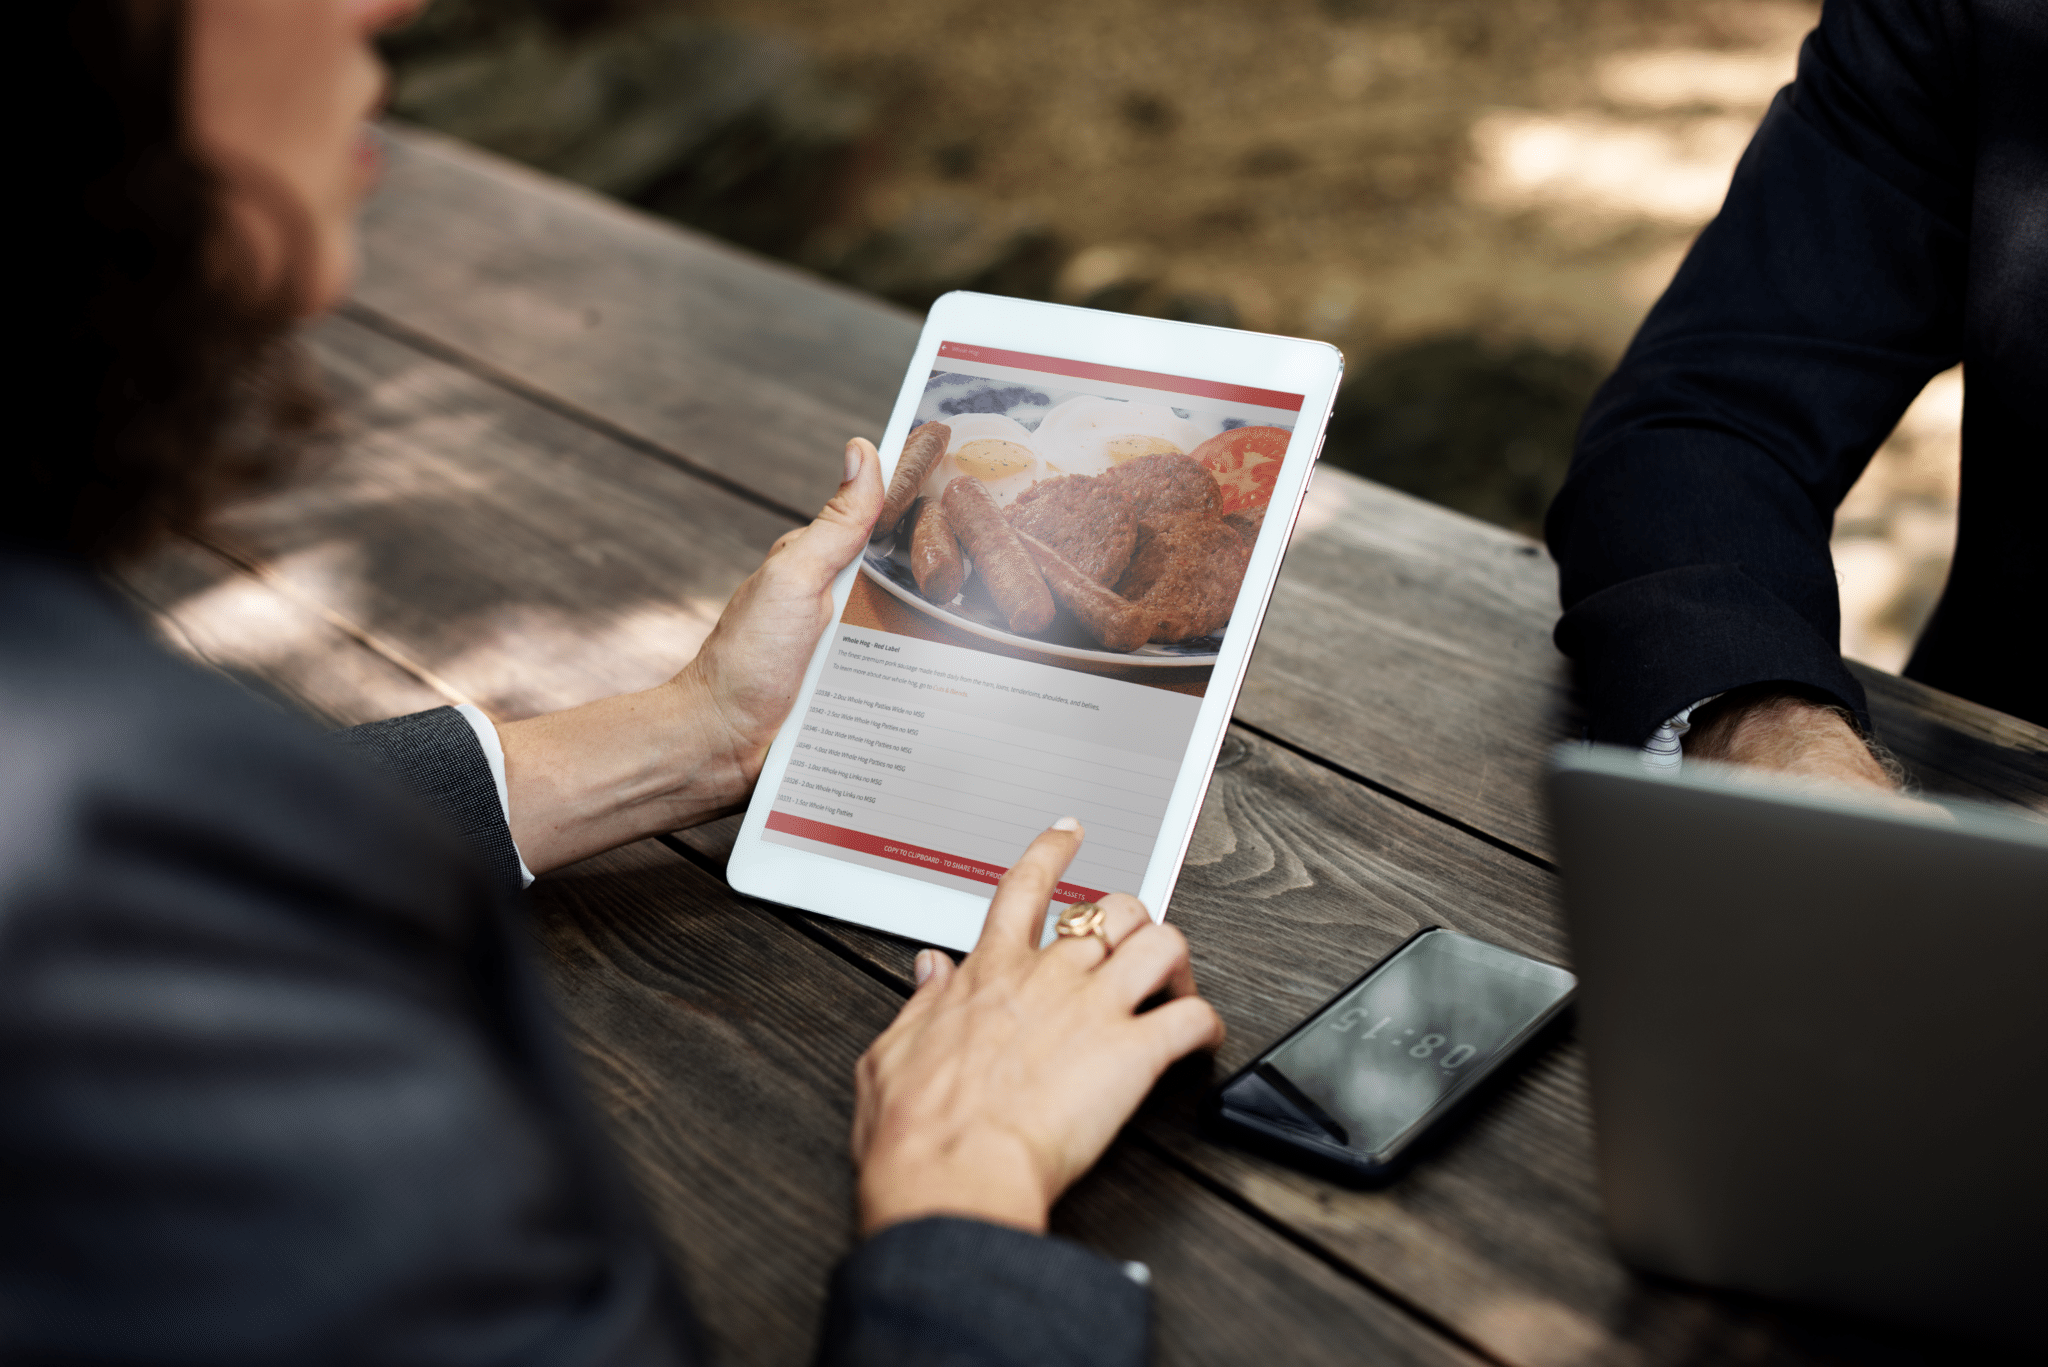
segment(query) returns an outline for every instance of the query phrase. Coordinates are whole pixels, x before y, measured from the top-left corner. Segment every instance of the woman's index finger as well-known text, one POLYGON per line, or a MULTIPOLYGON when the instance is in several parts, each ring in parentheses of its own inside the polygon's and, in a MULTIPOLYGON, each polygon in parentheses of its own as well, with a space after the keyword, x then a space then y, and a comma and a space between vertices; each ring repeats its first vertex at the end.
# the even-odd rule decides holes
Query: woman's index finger
POLYGON ((1036 837, 999 883, 976 947, 1003 945, 1015 948, 1036 949, 1047 907, 1059 882, 1081 846, 1084 834, 1078 822, 1066 817, 1036 837))

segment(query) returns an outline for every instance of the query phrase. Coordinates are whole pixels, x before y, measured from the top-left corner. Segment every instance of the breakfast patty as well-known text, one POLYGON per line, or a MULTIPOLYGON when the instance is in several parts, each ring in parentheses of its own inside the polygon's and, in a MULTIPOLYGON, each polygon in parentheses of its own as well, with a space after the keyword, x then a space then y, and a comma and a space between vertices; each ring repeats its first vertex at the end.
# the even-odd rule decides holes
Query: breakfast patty
POLYGON ((1251 552, 1241 535, 1212 514, 1174 518, 1143 539, 1117 586, 1117 593, 1143 608, 1151 623, 1150 641, 1164 643, 1209 635, 1225 626, 1230 619, 1251 552))
POLYGON ((1186 455, 1161 453, 1128 460, 1097 477, 1099 481, 1129 496, 1141 535, 1148 535, 1176 519, 1191 516, 1216 518, 1221 501, 1216 479, 1207 468, 1186 455))
POLYGON ((1064 476, 1039 483, 1019 496, 1006 511, 1006 519, 1014 529, 1038 539, 1105 588, 1115 584, 1129 563, 1139 534, 1130 496, 1101 479, 1087 476, 1064 476))

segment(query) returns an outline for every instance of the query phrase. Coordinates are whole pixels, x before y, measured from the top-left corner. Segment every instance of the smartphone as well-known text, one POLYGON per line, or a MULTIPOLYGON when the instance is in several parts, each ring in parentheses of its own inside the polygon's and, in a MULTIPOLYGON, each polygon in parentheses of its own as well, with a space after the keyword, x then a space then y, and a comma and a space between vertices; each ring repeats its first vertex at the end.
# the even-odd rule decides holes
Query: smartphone
POLYGON ((1378 1184, 1397 1174, 1425 1134, 1482 1092, 1482 1085, 1560 1020, 1576 989, 1575 975, 1561 968, 1437 926, 1417 933, 1210 1095, 1205 1118, 1218 1133, 1345 1180, 1378 1184))

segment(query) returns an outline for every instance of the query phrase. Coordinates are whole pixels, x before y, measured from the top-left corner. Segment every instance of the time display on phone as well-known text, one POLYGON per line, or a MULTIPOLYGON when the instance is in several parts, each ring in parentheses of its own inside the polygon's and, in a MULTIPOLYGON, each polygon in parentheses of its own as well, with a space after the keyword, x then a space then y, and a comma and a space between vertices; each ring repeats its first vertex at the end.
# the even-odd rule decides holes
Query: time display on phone
POLYGON ((1573 982, 1568 972, 1490 944, 1442 929, 1421 933, 1260 1061, 1256 1072, 1277 1097, 1335 1141, 1361 1155, 1378 1155, 1403 1139, 1470 1078, 1476 1078, 1567 995, 1573 982))
MULTIPOLYGON (((1414 1039, 1419 1027, 1400 1028, 1392 1015, 1382 1016, 1367 1029, 1355 1036, 1356 1043, 1379 1039, 1397 1049, 1405 1048, 1410 1059, 1435 1060, 1436 1066, 1452 1072, 1479 1054, 1479 1046, 1470 1043, 1452 1042, 1445 1034, 1425 1030, 1418 1039, 1414 1039)), ((1367 1008, 1353 1007, 1330 1021, 1326 1028, 1337 1033, 1347 1033, 1364 1024, 1371 1013, 1367 1008)))

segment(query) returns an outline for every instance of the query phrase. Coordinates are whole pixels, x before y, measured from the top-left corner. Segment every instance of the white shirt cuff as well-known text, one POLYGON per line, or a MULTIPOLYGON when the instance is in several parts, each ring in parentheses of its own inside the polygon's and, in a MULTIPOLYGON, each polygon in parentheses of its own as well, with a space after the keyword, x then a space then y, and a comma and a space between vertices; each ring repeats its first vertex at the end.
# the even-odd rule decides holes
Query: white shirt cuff
POLYGON ((1689 732, 1691 714, 1722 696, 1717 693, 1701 699, 1676 713, 1657 729, 1639 752, 1644 767, 1654 770, 1665 770, 1681 768, 1683 756, 1681 738, 1689 732))
MULTIPOLYGON (((470 724, 482 748, 490 768, 510 839, 510 811, 505 759, 500 739, 492 721, 474 704, 459 704, 456 709, 470 724)), ((517 849, 516 840, 513 844, 523 887, 530 886, 534 878, 517 849)))

